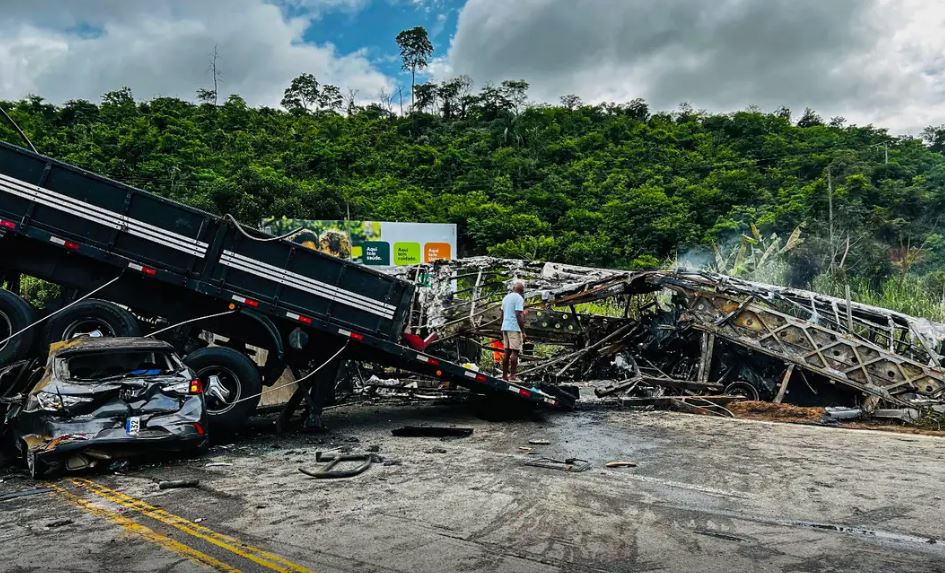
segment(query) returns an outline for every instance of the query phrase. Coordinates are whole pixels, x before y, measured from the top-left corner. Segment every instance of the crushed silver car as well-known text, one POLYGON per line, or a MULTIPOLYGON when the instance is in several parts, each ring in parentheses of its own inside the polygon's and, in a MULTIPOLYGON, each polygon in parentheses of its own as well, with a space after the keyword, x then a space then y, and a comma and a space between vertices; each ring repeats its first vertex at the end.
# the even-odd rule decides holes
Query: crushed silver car
POLYGON ((62 470, 75 471, 92 467, 111 460, 135 457, 152 452, 188 452, 203 449, 207 446, 206 413, 202 384, 180 360, 169 344, 157 340, 138 338, 99 338, 83 337, 51 345, 45 368, 20 368, 18 376, 29 379, 9 382, 25 390, 9 401, 5 420, 32 476, 37 477, 62 470))

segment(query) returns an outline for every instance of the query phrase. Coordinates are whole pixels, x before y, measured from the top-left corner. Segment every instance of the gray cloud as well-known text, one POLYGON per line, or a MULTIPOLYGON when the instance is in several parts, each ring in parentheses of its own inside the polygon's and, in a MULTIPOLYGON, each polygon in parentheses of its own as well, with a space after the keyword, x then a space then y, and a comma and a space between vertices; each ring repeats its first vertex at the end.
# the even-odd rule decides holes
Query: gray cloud
POLYGON ((532 96, 541 101, 556 101, 561 94, 576 93, 588 101, 647 99, 654 108, 669 109, 684 101, 713 111, 730 111, 756 104, 768 110, 784 104, 798 112, 808 105, 825 115, 841 115, 859 123, 873 122, 900 131, 915 131, 926 124, 945 121, 943 57, 945 10, 940 3, 917 0, 688 0, 469 0, 461 13, 447 61, 447 72, 467 74, 481 82, 523 77, 533 85, 532 96))
POLYGON ((221 96, 236 92, 255 105, 277 105, 290 79, 303 72, 313 73, 324 81, 358 89, 362 98, 370 98, 391 85, 390 80, 372 66, 363 53, 338 54, 332 45, 317 45, 303 42, 303 34, 309 26, 319 26, 320 9, 353 9, 363 5, 362 0, 291 0, 292 18, 277 6, 261 0, 174 0, 162 2, 129 2, 121 0, 92 0, 81 2, 58 2, 38 0, 5 7, 5 15, 0 24, 0 98, 17 98, 33 92, 55 102, 79 98, 97 100, 104 91, 129 85, 139 99, 165 95, 191 99, 198 88, 210 86, 209 53, 217 44, 222 77, 221 96))

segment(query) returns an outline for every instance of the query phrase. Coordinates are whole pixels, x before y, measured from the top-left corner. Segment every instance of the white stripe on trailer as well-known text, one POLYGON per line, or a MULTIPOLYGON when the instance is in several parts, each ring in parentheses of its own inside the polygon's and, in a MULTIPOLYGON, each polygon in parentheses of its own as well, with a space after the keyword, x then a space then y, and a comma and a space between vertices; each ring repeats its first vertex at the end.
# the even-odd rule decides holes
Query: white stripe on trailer
POLYGON ((334 287, 329 288, 324 283, 285 271, 279 271, 277 267, 273 267, 230 251, 224 251, 220 260, 221 264, 291 287, 304 292, 313 293, 325 298, 393 320, 395 307, 355 293, 334 287), (305 282, 295 278, 300 276, 305 282))
POLYGON ((376 314, 384 318, 393 319, 393 311, 382 311, 366 304, 356 301, 350 301, 340 296, 304 285, 300 285, 290 280, 281 279, 272 273, 265 272, 229 258, 225 258, 221 257, 220 262, 222 264, 241 271, 256 275, 271 281, 286 285, 307 293, 314 293, 321 297, 376 314))
POLYGON ((58 245, 63 246, 66 244, 66 240, 63 239, 58 237, 52 236, 50 238, 50 242, 51 242, 58 245))
POLYGON ((429 363, 430 359, 430 358, 424 355, 418 353, 417 358, 418 360, 425 363, 429 363))
POLYGON ((478 373, 474 371, 466 370, 464 373, 465 376, 475 379, 478 373))
POLYGON ((142 272, 145 268, 141 265, 133 262, 129 262, 128 264, 128 268, 129 268, 136 271, 142 272))
MULTIPOLYGON (((81 209, 86 209, 102 216, 114 219, 126 226, 130 224, 141 227, 142 232, 149 232, 157 236, 163 235, 165 239, 174 240, 193 245, 204 250, 210 245, 206 243, 174 232, 124 215, 45 188, 30 184, 8 176, 0 174, 0 183, 6 183, 7 187, 11 187, 30 194, 30 198, 40 200, 45 196, 51 196, 70 206, 81 209)), ((55 208, 62 208, 57 204, 50 204, 55 208)))
POLYGON ((352 335, 352 332, 348 330, 342 329, 338 329, 338 333, 344 336, 349 337, 352 335))
POLYGON ((85 219, 95 223, 155 242, 195 256, 203 257, 209 245, 204 242, 152 225, 45 188, 30 184, 0 173, 0 190, 85 219))
MULTIPOLYGON (((201 246, 194 240, 192 244, 187 243, 184 237, 168 232, 171 236, 162 235, 144 228, 138 228, 132 225, 144 226, 146 224, 82 202, 60 195, 60 202, 53 201, 35 192, 27 192, 13 187, 0 180, 0 190, 34 201, 38 203, 79 217, 100 225, 125 232, 181 251, 191 255, 202 257, 205 252, 206 248, 201 246)), ((48 190, 49 194, 58 195, 48 190)))
POLYGON ((240 303, 245 304, 247 300, 246 298, 238 295, 232 295, 232 300, 233 300, 240 303))
POLYGON ((294 320, 298 320, 301 318, 300 315, 292 312, 286 312, 286 316, 291 319, 294 320))
POLYGON ((233 260, 258 269, 262 272, 268 272, 284 279, 307 285, 311 288, 326 290, 333 293, 346 296, 383 309, 394 311, 397 307, 393 305, 320 281, 316 279, 287 270, 232 251, 224 251, 224 256, 228 256, 233 260))

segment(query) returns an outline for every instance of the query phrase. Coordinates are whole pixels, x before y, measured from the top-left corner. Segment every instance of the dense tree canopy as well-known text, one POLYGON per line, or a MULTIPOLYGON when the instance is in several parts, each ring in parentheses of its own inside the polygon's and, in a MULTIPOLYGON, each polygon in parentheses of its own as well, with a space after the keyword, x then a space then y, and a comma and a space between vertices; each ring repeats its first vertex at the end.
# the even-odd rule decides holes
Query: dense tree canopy
MULTIPOLYGON (((938 289, 945 262, 945 162, 940 127, 927 130, 928 146, 921 139, 892 136, 881 128, 845 126, 841 117, 826 122, 810 109, 793 122, 789 109, 710 114, 682 105, 676 112, 652 112, 642 99, 623 104, 582 105, 578 96, 567 95, 562 106, 526 106, 526 82, 508 81, 473 92, 468 78, 417 86, 417 112, 400 117, 379 105, 357 106, 349 102, 347 115, 340 115, 340 90, 304 76, 286 90, 288 111, 250 107, 237 95, 216 106, 166 98, 137 103, 127 88, 106 94, 99 104, 78 100, 56 107, 38 97, 3 103, 43 153, 201 208, 254 223, 267 216, 453 222, 459 224, 462 253, 539 257, 579 264, 632 268, 658 264, 684 254, 690 258, 740 239, 754 223, 765 233, 785 237, 800 225, 805 241, 790 253, 790 282, 802 285, 834 267, 850 277, 876 282, 905 275, 926 277, 938 289)), ((3 124, 0 139, 18 144, 17 134, 3 124)))

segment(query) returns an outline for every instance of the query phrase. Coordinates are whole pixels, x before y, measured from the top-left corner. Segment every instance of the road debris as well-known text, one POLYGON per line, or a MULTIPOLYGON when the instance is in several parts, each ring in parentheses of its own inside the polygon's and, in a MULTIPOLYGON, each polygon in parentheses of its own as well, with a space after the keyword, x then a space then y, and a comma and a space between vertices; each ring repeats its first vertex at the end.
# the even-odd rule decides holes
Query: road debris
POLYGON ((582 472, 590 469, 591 465, 589 461, 578 458, 567 458, 562 460, 544 457, 535 459, 527 460, 522 465, 571 472, 582 472))
POLYGON ((44 527, 48 529, 52 529, 72 524, 75 522, 71 519, 58 519, 45 524, 44 527))
POLYGON ((610 468, 618 468, 637 467, 637 463, 632 461, 624 460, 618 461, 613 461, 605 463, 605 467, 610 468))
POLYGON ((404 427, 393 429, 391 432, 393 436, 402 437, 437 437, 444 438, 448 437, 459 438, 471 436, 473 432, 473 428, 463 427, 441 426, 404 426, 404 427))
POLYGON ((550 445, 550 441, 546 439, 531 439, 527 442, 532 445, 550 445))
POLYGON ((375 461, 382 462, 382 458, 374 454, 348 454, 321 452, 316 452, 316 462, 328 462, 323 466, 314 470, 298 467, 301 473, 317 479, 335 479, 353 477, 366 471, 375 461), (361 464, 352 468, 344 469, 336 469, 341 463, 356 463, 361 464))
POLYGON ((163 480, 158 482, 158 486, 160 490, 183 488, 193 488, 199 486, 200 481, 196 479, 188 479, 184 480, 163 480))

